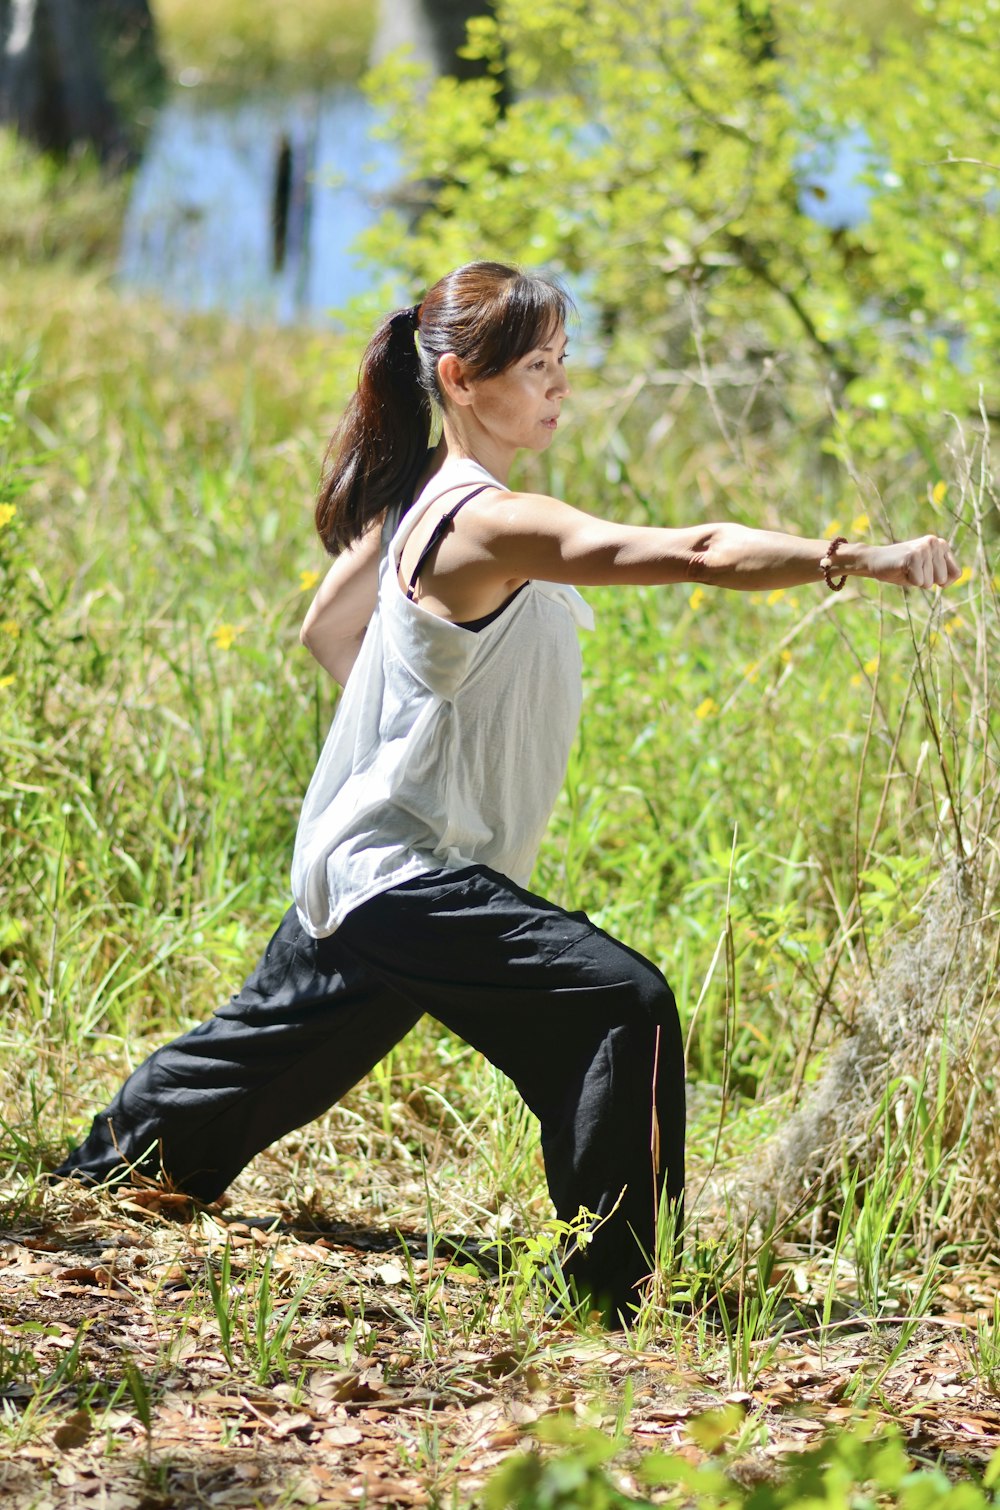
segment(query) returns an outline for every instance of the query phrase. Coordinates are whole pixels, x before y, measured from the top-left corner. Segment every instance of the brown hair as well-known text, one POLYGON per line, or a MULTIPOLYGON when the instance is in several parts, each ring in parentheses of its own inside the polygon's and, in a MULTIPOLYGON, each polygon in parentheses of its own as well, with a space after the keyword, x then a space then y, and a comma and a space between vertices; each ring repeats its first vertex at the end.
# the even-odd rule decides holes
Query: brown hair
POLYGON ((408 505, 429 444, 433 400, 442 405, 436 366, 444 354, 454 352, 474 380, 498 375, 545 341, 566 319, 572 303, 562 288, 549 278, 497 262, 472 262, 446 275, 428 291, 420 305, 396 311, 381 322, 362 357, 357 390, 329 444, 315 514, 317 529, 328 551, 335 554, 359 538, 368 525, 394 504, 408 505))

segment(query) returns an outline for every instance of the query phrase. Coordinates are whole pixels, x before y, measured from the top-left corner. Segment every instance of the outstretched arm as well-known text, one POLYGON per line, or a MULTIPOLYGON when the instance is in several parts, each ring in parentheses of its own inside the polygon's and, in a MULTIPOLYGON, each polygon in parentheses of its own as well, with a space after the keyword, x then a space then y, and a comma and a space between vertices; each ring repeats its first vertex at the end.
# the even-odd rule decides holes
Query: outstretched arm
MULTIPOLYGON (((820 562, 830 550, 830 542, 729 523, 716 523, 678 529, 621 525, 592 516, 550 497, 520 493, 490 494, 468 507, 481 551, 478 570, 507 578, 522 576, 584 585, 696 583, 745 590, 763 590, 824 582, 820 562)), ((856 543, 837 545, 834 573, 861 576, 904 586, 947 586, 961 574, 946 540, 929 535, 894 545, 874 546, 856 543)))
POLYGON ((313 599, 300 632, 300 640, 332 678, 343 687, 355 662, 377 599, 381 525, 375 524, 354 545, 335 559, 313 599))

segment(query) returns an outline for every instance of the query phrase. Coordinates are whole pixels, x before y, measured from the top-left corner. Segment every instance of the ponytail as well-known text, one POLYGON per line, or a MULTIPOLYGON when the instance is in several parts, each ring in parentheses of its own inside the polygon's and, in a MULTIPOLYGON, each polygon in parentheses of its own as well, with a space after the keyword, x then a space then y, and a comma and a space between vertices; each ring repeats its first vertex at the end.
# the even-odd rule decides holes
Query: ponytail
POLYGON ((436 368, 442 355, 454 352, 472 380, 495 377, 547 340, 565 322, 573 304, 556 281, 500 263, 482 261, 468 264, 446 275, 428 291, 420 305, 396 311, 379 325, 363 356, 357 390, 329 445, 315 515, 318 532, 331 555, 349 547, 389 506, 408 506, 429 445, 433 401, 443 404, 436 368))
POLYGON ((326 548, 333 555, 349 546, 390 506, 399 503, 414 484, 428 447, 431 421, 431 402, 420 381, 420 362, 415 343, 416 309, 399 310, 380 324, 362 357, 358 388, 332 438, 327 451, 315 515, 316 527, 326 548))

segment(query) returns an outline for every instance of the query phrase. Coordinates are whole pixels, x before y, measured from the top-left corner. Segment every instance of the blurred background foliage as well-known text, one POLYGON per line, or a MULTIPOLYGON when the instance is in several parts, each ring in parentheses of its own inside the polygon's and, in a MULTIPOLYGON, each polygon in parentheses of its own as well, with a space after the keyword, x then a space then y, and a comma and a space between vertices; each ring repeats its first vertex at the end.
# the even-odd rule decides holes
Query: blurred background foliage
MULTIPOLYGON (((602 361, 632 379, 641 365, 655 390, 657 370, 714 368, 719 428, 805 432, 810 445, 888 477, 915 451, 931 466, 951 414, 977 422, 981 387, 989 409, 997 409, 1000 233, 996 211, 1000 93, 992 52, 999 11, 993 0, 935 0, 870 7, 806 0, 801 4, 705 0, 674 6, 651 0, 499 0, 496 15, 471 24, 469 50, 512 84, 516 100, 504 108, 487 78, 460 84, 446 77, 430 83, 405 63, 385 67, 371 87, 395 106, 391 130, 401 139, 411 177, 428 185, 429 206, 415 228, 401 217, 387 219, 366 241, 371 256, 404 274, 416 287, 487 247, 493 254, 561 268, 594 312, 602 361), (861 214, 826 214, 823 170, 847 141, 854 143, 869 196, 861 214)), ((651 415, 639 404, 634 420, 647 430, 651 415)))
POLYGON ((162 53, 173 75, 236 89, 281 84, 301 89, 342 79, 355 81, 364 70, 375 30, 378 4, 347 0, 296 0, 276 5, 245 4, 240 0, 219 0, 209 7, 197 0, 153 0, 162 53))

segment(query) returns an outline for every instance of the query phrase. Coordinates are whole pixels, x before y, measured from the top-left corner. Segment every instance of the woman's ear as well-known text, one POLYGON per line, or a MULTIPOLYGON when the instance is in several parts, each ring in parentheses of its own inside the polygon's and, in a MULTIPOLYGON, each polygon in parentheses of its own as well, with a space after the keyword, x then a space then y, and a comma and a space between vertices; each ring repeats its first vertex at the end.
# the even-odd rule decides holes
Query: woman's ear
POLYGON ((437 372, 440 389, 446 399, 460 406, 468 406, 473 400, 473 391, 461 361, 454 353, 448 352, 440 357, 437 364, 437 372))

